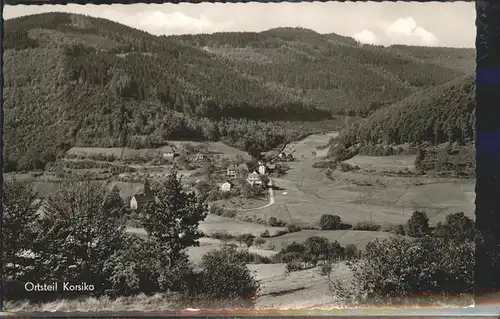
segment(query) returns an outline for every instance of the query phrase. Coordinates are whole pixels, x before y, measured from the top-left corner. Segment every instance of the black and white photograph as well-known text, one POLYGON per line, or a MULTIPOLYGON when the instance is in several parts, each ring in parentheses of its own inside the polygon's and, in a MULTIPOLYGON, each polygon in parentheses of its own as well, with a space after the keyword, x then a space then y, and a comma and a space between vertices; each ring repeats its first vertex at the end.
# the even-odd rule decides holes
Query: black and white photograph
POLYGON ((250 311, 332 309, 387 306, 467 307, 473 304, 475 233, 475 60, 476 14, 474 2, 306 2, 298 3, 233 3, 4 6, 4 107, 3 262, 5 311, 167 311, 243 309, 250 311))

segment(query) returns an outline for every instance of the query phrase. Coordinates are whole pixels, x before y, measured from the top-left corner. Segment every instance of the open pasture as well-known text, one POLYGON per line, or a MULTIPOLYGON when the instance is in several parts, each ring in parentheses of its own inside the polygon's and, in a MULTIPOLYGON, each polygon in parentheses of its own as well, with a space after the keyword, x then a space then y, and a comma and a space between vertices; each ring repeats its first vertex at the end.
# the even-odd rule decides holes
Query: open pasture
MULTIPOLYGON (((332 295, 328 288, 328 283, 327 279, 319 274, 319 267, 289 273, 285 275, 285 264, 273 264, 265 265, 257 264, 247 266, 255 272, 255 277, 261 280, 261 290, 258 297, 256 308, 260 309, 273 308, 285 309, 323 307, 330 306, 339 306, 338 302, 332 295)), ((332 275, 331 273, 332 280, 339 280, 345 283, 352 279, 352 273, 344 263, 338 263, 333 265, 332 275)))
POLYGON ((378 172, 388 171, 395 172, 407 170, 412 171, 414 170, 414 164, 416 155, 404 155, 382 156, 371 156, 357 155, 345 162, 353 166, 357 166, 361 169, 366 171, 367 170, 378 172))
POLYGON ((249 222, 245 222, 237 219, 230 218, 209 214, 205 220, 201 222, 199 227, 202 231, 208 235, 215 233, 226 232, 233 236, 237 236, 243 234, 250 233, 254 235, 254 236, 258 236, 266 230, 268 230, 271 236, 276 235, 279 231, 283 231, 286 229, 283 227, 271 227, 260 224, 253 223, 249 222))
POLYGON ((316 230, 303 230, 299 232, 290 233, 277 237, 269 238, 268 242, 274 245, 276 250, 278 250, 294 242, 301 243, 305 242, 309 237, 314 236, 324 237, 331 241, 337 241, 341 245, 345 247, 347 245, 352 244, 356 245, 359 249, 363 249, 371 241, 377 239, 381 239, 381 240, 395 236, 390 233, 378 231, 365 231, 343 230, 328 231, 316 230))

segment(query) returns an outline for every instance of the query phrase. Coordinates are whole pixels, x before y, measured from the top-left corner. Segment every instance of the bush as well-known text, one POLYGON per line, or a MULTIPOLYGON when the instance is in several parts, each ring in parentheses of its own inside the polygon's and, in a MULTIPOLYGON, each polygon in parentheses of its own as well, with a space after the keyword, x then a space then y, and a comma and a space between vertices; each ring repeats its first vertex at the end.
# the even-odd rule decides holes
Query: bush
POLYGON ((288 232, 292 233, 295 232, 301 231, 301 230, 300 226, 292 224, 288 224, 287 227, 288 232))
POLYGON ((222 216, 225 217, 232 218, 236 217, 237 213, 238 212, 234 209, 223 209, 223 213, 222 216))
POLYGON ((348 172, 352 171, 359 170, 359 167, 357 166, 353 166, 345 162, 341 162, 339 166, 339 169, 343 172, 348 172))
POLYGON ((243 234, 236 237, 237 241, 239 241, 241 245, 243 242, 248 248, 251 247, 254 243, 255 237, 253 234, 247 233, 245 234, 243 234))
POLYGON ((473 241, 475 234, 475 228, 474 221, 466 216, 461 212, 447 215, 445 223, 439 223, 434 231, 434 235, 442 238, 447 241, 456 241, 460 242, 467 241, 473 241))
POLYGON ((293 261, 291 261, 286 263, 286 271, 289 272, 299 271, 302 270, 302 265, 301 267, 300 263, 293 261))
POLYGON ((378 301, 387 302, 389 297, 394 301, 405 301, 412 296, 449 295, 468 294, 472 293, 474 278, 474 242, 467 242, 450 244, 444 243, 441 239, 428 236, 417 238, 399 236, 381 241, 377 240, 368 244, 359 263, 350 264, 354 279, 353 286, 358 287, 358 293, 365 296, 365 301, 378 301))
POLYGON ((349 260, 356 259, 361 257, 361 252, 356 245, 352 244, 349 244, 345 246, 345 258, 349 260))
POLYGON ((405 236, 405 225, 399 224, 396 225, 388 225, 384 227, 384 231, 388 232, 393 234, 405 236))
POLYGON ((381 225, 374 223, 376 222, 370 221, 362 221, 357 223, 353 226, 353 230, 375 231, 379 231, 381 229, 381 225))
POLYGON ((276 217, 270 217, 269 220, 269 225, 272 227, 282 227, 286 226, 286 224, 285 222, 281 220, 277 220, 276 217))
POLYGON ((405 232, 407 236, 414 237, 421 237, 429 234, 430 229, 429 226, 429 219, 425 212, 415 211, 407 222, 405 232))
POLYGON ((261 233, 260 237, 264 238, 268 238, 271 237, 269 232, 270 231, 266 229, 265 231, 261 233))
POLYGON ((256 238, 254 244, 256 245, 254 246, 261 247, 265 244, 266 241, 261 237, 263 236, 256 238))
POLYGON ((237 249, 234 245, 224 245, 221 249, 210 252, 203 256, 201 265, 203 270, 200 275, 199 290, 204 295, 213 300, 226 300, 235 298, 252 303, 255 298, 260 287, 259 282, 254 279, 250 271, 242 261, 237 249))
POLYGON ((212 238, 224 241, 227 241, 235 238, 234 236, 230 234, 226 231, 221 231, 223 232, 216 232, 212 234, 211 235, 212 238))
POLYGON ((342 224, 341 218, 340 217, 336 215, 325 214, 321 216, 320 221, 320 226, 321 230, 337 230, 341 228, 342 224))
POLYGON ((209 210, 210 214, 216 215, 218 216, 222 216, 224 209, 221 207, 216 205, 212 205, 209 210))
POLYGON ((322 277, 323 276, 329 277, 333 269, 332 264, 328 263, 326 263, 320 266, 319 273, 322 277))

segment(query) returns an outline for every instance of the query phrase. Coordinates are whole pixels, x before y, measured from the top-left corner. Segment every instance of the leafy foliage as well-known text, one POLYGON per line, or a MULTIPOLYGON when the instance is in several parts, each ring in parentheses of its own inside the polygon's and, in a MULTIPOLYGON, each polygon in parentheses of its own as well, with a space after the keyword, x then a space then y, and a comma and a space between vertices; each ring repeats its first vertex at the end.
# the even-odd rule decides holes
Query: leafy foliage
POLYGON ((378 231, 382 228, 381 225, 374 223, 376 222, 370 221, 360 221, 354 225, 352 229, 355 230, 374 231, 378 231))
POLYGON ((336 230, 341 229, 342 223, 341 219, 340 217, 336 215, 325 214, 321 216, 320 221, 320 226, 321 230, 336 230))
POLYGON ((433 237, 414 238, 399 236, 381 241, 377 240, 367 245, 360 262, 351 264, 354 275, 354 284, 358 289, 365 302, 388 302, 388 300, 406 302, 409 298, 417 296, 423 297, 432 295, 447 294, 458 294, 471 293, 473 288, 474 246, 473 242, 451 243, 444 243, 441 239, 433 237))
POLYGON ((108 284, 106 280, 108 274, 103 272, 105 262, 117 251, 121 249, 125 234, 125 230, 123 222, 123 213, 124 205, 121 198, 116 190, 106 191, 99 182, 87 181, 67 181, 60 184, 56 192, 49 197, 42 217, 39 222, 40 231, 38 235, 37 243, 42 246, 37 249, 40 259, 45 262, 38 264, 45 273, 44 280, 48 282, 58 280, 77 282, 85 281, 89 284, 94 284, 97 291, 105 289, 108 284))
POLYGON ((255 298, 260 286, 258 282, 253 277, 249 270, 239 257, 235 246, 231 245, 224 245, 221 249, 210 252, 203 256, 201 266, 203 269, 199 285, 201 287, 200 292, 211 299, 220 300, 237 298, 242 300, 251 302, 255 298))
POLYGON ((464 241, 473 241, 475 237, 475 228, 474 221, 468 217, 463 214, 465 213, 461 212, 447 215, 446 220, 444 223, 439 222, 434 232, 435 235, 444 239, 447 241, 461 242, 464 241))
POLYGON ((415 211, 410 218, 407 223, 405 229, 405 235, 412 237, 421 237, 426 235, 430 233, 429 223, 429 219, 426 213, 421 211, 415 211))
POLYGON ((198 227, 200 222, 204 220, 208 213, 208 208, 202 199, 197 197, 195 193, 186 193, 183 188, 180 178, 177 177, 177 172, 174 170, 168 175, 166 180, 158 187, 152 189, 152 197, 150 202, 145 205, 142 222, 147 233, 157 241, 170 260, 172 267, 178 259, 183 255, 184 250, 188 247, 198 245, 198 239, 202 237, 202 234, 198 227))
POLYGON ((36 201, 36 194, 26 186, 14 181, 12 182, 4 183, 4 192, 2 202, 4 206, 3 223, 3 253, 4 275, 7 280, 25 280, 34 275, 34 259, 28 256, 35 250, 35 242, 37 235, 38 214, 37 212, 42 203, 36 201))

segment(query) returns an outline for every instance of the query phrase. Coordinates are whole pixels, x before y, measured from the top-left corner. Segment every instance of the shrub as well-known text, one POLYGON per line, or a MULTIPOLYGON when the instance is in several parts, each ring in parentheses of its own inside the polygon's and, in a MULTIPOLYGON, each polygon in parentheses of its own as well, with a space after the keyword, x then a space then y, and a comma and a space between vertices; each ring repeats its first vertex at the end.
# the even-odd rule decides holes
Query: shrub
POLYGON ((343 172, 347 172, 352 171, 359 170, 359 167, 357 166, 353 166, 345 162, 341 162, 339 165, 339 169, 343 172))
POLYGON ((329 277, 333 269, 332 264, 328 263, 326 263, 320 266, 319 273, 322 277, 323 276, 329 277))
POLYGON ((216 205, 212 205, 209 210, 210 214, 216 215, 218 216, 222 216, 224 209, 221 207, 216 205))
POLYGON ((473 241, 475 234, 475 228, 474 221, 466 216, 461 212, 447 215, 445 223, 439 223, 434 231, 434 235, 442 238, 447 241, 456 241, 460 242, 467 241, 473 241))
POLYGON ((299 271, 302 270, 302 265, 301 267, 300 263, 293 261, 291 261, 286 263, 286 271, 289 272, 299 271))
POLYGON ((254 243, 255 237, 253 234, 247 233, 248 234, 243 234, 236 237, 236 238, 240 243, 240 244, 244 243, 248 248, 252 246, 254 243))
POLYGON ((225 241, 229 240, 234 239, 234 236, 230 234, 226 231, 221 231, 223 232, 216 232, 211 235, 212 238, 220 240, 225 241))
POLYGON ((249 263, 264 264, 268 264, 272 263, 272 262, 271 258, 257 254, 258 253, 251 253, 246 250, 239 250, 237 254, 241 261, 242 262, 247 264, 249 263))
POLYGON ((416 238, 399 236, 381 241, 376 240, 368 244, 359 263, 350 264, 354 279, 353 285, 361 290, 357 292, 365 296, 365 300, 387 302, 389 297, 394 301, 402 301, 415 295, 425 296, 436 295, 454 295, 472 292, 474 279, 474 242, 468 242, 449 244, 444 243, 441 239, 428 236, 416 238))
POLYGON ((383 231, 391 233, 396 235, 400 235, 404 236, 405 234, 405 225, 399 224, 388 224, 383 227, 383 231))
POLYGON ((406 235, 412 237, 421 237, 429 233, 429 219, 425 212, 415 211, 407 222, 405 232, 406 235))
POLYGON ((238 212, 234 209, 223 209, 223 213, 222 216, 225 217, 232 218, 236 217, 237 213, 238 212))
POLYGON ((270 236, 269 230, 266 229, 265 231, 261 233, 260 237, 265 238, 269 238, 270 236))
POLYGON ((203 269, 198 283, 200 292, 209 298, 215 300, 224 300, 237 298, 252 303, 255 298, 260 287, 259 282, 254 279, 250 271, 242 261, 237 249, 234 245, 224 245, 221 249, 210 252, 203 256, 201 265, 203 269))
POLYGON ((321 216, 320 221, 320 226, 321 230, 337 230, 341 228, 342 222, 340 217, 336 215, 325 214, 321 216))
POLYGON ((301 230, 300 226, 292 224, 288 224, 287 227, 288 232, 293 233, 293 232, 297 232, 301 230))
POLYGON ((286 226, 286 224, 285 222, 281 220, 277 220, 276 217, 270 217, 269 220, 269 225, 272 227, 282 227, 286 226))
POLYGON ((357 223, 353 226, 353 230, 375 231, 379 231, 381 229, 381 225, 374 223, 376 222, 370 221, 362 221, 357 223))
POLYGON ((263 236, 256 238, 254 244, 256 245, 254 246, 260 247, 264 246, 262 245, 265 244, 266 241, 261 237, 263 236))
POLYGON ((345 254, 345 258, 349 260, 356 259, 361 257, 361 252, 355 244, 349 244, 344 247, 345 254))

